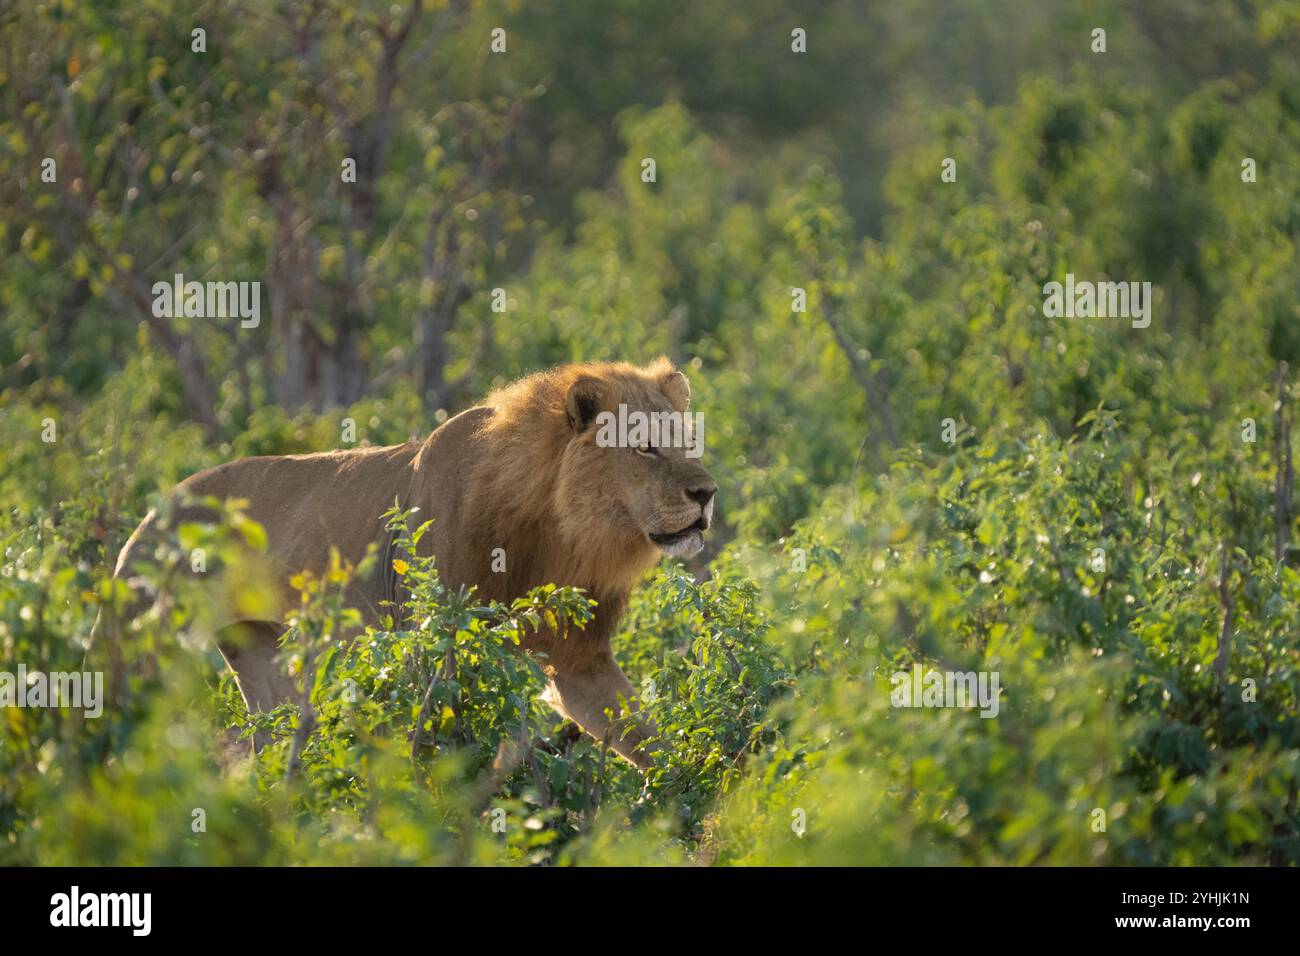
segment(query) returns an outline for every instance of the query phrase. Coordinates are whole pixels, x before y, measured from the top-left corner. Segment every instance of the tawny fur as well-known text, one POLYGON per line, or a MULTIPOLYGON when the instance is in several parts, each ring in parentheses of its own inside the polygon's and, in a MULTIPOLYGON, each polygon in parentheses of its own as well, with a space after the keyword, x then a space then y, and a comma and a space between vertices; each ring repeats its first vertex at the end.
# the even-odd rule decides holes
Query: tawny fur
MULTIPOLYGON (((292 697, 292 684, 273 659, 284 613, 297 600, 287 581, 299 569, 322 573, 333 546, 347 562, 360 563, 369 545, 385 541, 381 514, 395 503, 418 510, 413 522, 434 521, 419 548, 434 557, 443 581, 452 587, 473 586, 481 598, 508 601, 545 582, 584 588, 597 603, 594 621, 563 639, 545 630, 529 637, 525 648, 542 658, 551 682, 546 697, 556 708, 639 766, 648 765, 647 728, 634 718, 611 725, 609 715, 622 715, 624 703, 636 710, 635 694, 614 660, 609 642, 632 587, 661 555, 648 534, 669 534, 711 518, 713 481, 703 467, 680 448, 665 448, 652 458, 628 448, 598 447, 592 415, 620 405, 645 412, 686 411, 690 392, 684 376, 663 357, 645 368, 619 363, 569 365, 532 375, 490 394, 483 403, 450 419, 422 442, 319 454, 246 458, 196 474, 177 485, 177 493, 248 500, 247 514, 267 531, 266 573, 274 583, 278 602, 253 616, 222 600, 211 624, 250 708, 264 711, 292 697), (492 571, 497 548, 505 550, 506 572, 492 571), (240 641, 230 637, 234 625, 242 625, 240 641)), ((152 551, 159 529, 152 511, 123 548, 115 574, 129 579, 133 565, 152 551)), ((348 597, 370 624, 376 624, 387 595, 382 575, 354 581, 348 597)), ((178 521, 209 516, 202 508, 181 508, 178 521)))

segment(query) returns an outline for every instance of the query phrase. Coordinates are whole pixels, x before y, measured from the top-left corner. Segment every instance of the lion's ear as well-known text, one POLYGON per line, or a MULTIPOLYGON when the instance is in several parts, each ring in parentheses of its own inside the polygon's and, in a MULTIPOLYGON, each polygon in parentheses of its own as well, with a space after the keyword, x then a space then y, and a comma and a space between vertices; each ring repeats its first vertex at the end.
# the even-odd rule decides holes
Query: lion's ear
POLYGON ((569 386, 565 402, 567 419, 570 426, 575 432, 582 432, 608 404, 608 388, 605 382, 591 376, 583 375, 578 378, 569 386))
POLYGON ((678 411, 685 412, 689 405, 691 396, 691 391, 688 379, 681 371, 673 370, 664 376, 661 387, 665 395, 678 411))

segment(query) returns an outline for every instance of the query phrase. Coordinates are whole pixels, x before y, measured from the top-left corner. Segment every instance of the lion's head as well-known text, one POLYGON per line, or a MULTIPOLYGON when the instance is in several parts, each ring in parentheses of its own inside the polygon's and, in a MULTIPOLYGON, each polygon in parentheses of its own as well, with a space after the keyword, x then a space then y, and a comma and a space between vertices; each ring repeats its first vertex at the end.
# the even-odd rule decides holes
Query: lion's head
POLYGON ((563 452, 555 494, 558 511, 582 518, 594 532, 639 537, 667 555, 688 558, 703 549, 703 535, 712 522, 716 484, 700 462, 704 435, 699 416, 689 411, 690 387, 686 377, 664 358, 645 368, 623 365, 576 366, 564 394, 564 419, 570 435, 563 452))
POLYGON ((506 575, 475 573, 470 578, 487 593, 511 594, 533 584, 547 581, 584 587, 609 602, 627 590, 661 553, 684 558, 698 553, 713 519, 715 483, 698 458, 703 448, 702 420, 689 410, 690 388, 686 378, 664 357, 642 368, 625 363, 591 363, 562 366, 529 376, 490 394, 482 408, 477 441, 483 453, 473 470, 471 496, 461 513, 467 530, 462 549, 486 555, 486 548, 501 546, 517 558, 506 575))

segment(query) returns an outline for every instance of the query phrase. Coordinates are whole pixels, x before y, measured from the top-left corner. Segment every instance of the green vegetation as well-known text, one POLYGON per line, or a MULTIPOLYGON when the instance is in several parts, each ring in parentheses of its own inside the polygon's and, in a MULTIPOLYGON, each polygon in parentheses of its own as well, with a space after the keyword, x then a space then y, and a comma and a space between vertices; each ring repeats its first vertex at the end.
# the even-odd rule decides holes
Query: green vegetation
MULTIPOLYGON (((0 6, 0 672, 81 670, 95 614, 123 596, 109 578, 115 554, 145 511, 186 474, 239 456, 339 448, 346 418, 363 444, 405 442, 517 374, 562 361, 671 355, 690 376, 719 493, 719 525, 700 561, 664 564, 636 591, 613 647, 654 714, 667 753, 644 777, 560 720, 541 702, 538 666, 513 649, 528 622, 550 617, 579 628, 590 610, 582 594, 550 587, 502 608, 446 588, 426 562, 405 567, 417 630, 379 630, 346 647, 330 639, 354 615, 338 598, 348 567, 300 582, 304 600, 285 645, 305 701, 250 718, 211 648, 193 645, 183 594, 172 594, 114 658, 98 643, 85 666, 107 672, 118 696, 97 720, 72 710, 0 707, 0 864, 527 863, 1293 865, 1300 863, 1300 578, 1290 434, 1300 354, 1300 9, 1294 0, 944 3, 824 4, 803 20, 773 0, 745 3, 290 3, 46 2, 0 6), (188 278, 263 282, 262 322, 153 316, 149 288, 179 272, 188 278), (914 666, 1000 674, 1000 713, 891 706, 892 675, 914 666), (1152 319, 1048 317, 1042 287, 1065 278, 1153 283, 1152 319), (271 740, 256 758, 233 760, 222 742, 231 728, 271 740), (808 30, 808 54, 790 53, 791 28, 808 30), (507 29, 507 53, 489 51, 496 26, 507 29), (1107 29, 1107 53, 1091 52, 1093 28, 1107 29), (357 183, 339 179, 346 158, 357 158, 357 183)), ((182 529, 185 547, 259 537, 234 508, 220 526, 182 529)))

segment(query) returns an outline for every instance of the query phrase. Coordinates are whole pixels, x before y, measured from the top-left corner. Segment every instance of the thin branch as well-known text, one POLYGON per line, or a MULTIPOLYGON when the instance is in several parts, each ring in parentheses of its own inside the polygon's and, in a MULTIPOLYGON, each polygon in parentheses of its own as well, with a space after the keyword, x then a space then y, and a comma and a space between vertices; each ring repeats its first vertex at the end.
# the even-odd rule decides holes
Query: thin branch
POLYGON ((1223 615, 1217 652, 1213 667, 1215 674, 1221 683, 1225 678, 1230 658, 1233 625, 1235 610, 1235 596, 1230 587, 1231 549, 1227 541, 1220 544, 1220 571, 1218 585, 1219 598, 1223 608, 1223 615))
POLYGON ((1277 470, 1274 489, 1275 497, 1275 560, 1279 563, 1285 561, 1291 540, 1291 526, 1293 474, 1291 440, 1291 422, 1287 412, 1287 363, 1279 360, 1276 371, 1276 400, 1274 406, 1274 451, 1277 470))
POLYGON ((821 298, 823 318, 830 329, 837 344, 849 363, 852 375, 864 391, 868 405, 875 416, 890 446, 897 449, 900 443, 887 397, 887 388, 882 373, 872 373, 868 361, 858 355, 859 350, 848 334, 832 304, 832 296, 822 281, 821 298))

